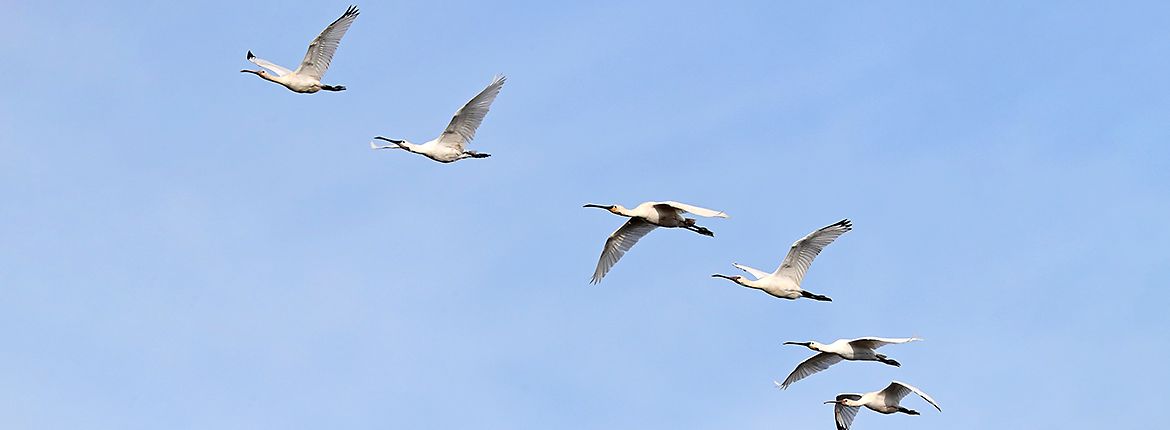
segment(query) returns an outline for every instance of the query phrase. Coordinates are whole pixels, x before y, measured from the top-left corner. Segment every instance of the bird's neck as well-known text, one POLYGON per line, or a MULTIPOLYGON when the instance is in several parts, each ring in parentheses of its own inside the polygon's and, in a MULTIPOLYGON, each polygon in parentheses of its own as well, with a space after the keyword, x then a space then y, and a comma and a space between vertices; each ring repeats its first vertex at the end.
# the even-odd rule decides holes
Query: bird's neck
POLYGON ((275 75, 271 73, 263 73, 261 74, 256 74, 261 78, 269 81, 278 83, 283 84, 285 83, 285 79, 281 79, 284 77, 273 76, 275 75))
POLYGON ((762 286, 758 285, 758 281, 754 281, 746 278, 747 277, 742 277, 736 282, 740 285, 744 287, 754 289, 763 290, 762 286))
POLYGON ((618 207, 614 209, 614 213, 618 215, 631 218, 637 216, 632 210, 622 207, 618 207))

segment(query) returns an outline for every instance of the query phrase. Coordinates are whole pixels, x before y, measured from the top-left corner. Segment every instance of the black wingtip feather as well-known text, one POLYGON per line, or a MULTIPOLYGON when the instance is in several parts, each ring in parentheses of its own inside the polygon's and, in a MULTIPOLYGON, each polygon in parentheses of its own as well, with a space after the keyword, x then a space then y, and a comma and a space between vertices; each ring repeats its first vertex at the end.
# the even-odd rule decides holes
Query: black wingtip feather
POLYGON ((256 58, 250 50, 247 53, 247 57, 245 57, 249 60, 253 60, 251 59, 256 58))

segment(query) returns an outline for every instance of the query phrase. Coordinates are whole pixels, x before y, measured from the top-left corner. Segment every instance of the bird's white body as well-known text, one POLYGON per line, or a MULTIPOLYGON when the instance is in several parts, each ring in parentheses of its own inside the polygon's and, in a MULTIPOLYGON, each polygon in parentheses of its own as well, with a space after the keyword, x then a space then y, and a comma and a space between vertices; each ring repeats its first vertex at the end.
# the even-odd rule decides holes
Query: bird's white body
POLYGON ((315 93, 321 90, 322 85, 321 80, 302 74, 291 73, 283 76, 279 75, 265 74, 266 78, 271 81, 282 85, 292 91, 299 93, 315 93))
POLYGON ((627 209, 619 205, 616 206, 617 213, 632 218, 636 217, 646 221, 659 227, 676 228, 685 226, 687 224, 685 215, 686 211, 662 202, 644 202, 632 209, 627 209))
POLYGON ((312 41, 300 66, 294 72, 288 69, 266 60, 254 56, 250 50, 247 54, 247 60, 263 68, 262 70, 241 70, 241 72, 253 73, 266 80, 277 83, 294 92, 310 94, 323 90, 334 91, 341 91, 346 88, 342 86, 325 85, 321 81, 342 38, 359 13, 356 7, 350 6, 344 14, 327 27, 312 41))
POLYGON ((836 425, 838 430, 849 430, 854 418, 861 407, 865 407, 878 413, 889 414, 900 412, 912 415, 919 415, 919 412, 900 406, 900 400, 910 393, 915 393, 941 412, 941 408, 930 396, 913 386, 898 381, 894 381, 883 390, 861 394, 851 393, 839 394, 835 400, 826 402, 835 404, 834 411, 836 425))
POLYGON ((815 257, 829 244, 842 234, 851 230, 853 224, 846 219, 814 231, 791 245, 789 253, 776 270, 770 273, 734 262, 733 267, 741 269, 757 279, 751 279, 741 276, 732 276, 716 274, 711 276, 728 279, 742 286, 760 290, 774 297, 793 300, 803 297, 823 301, 832 301, 827 297, 811 293, 801 288, 802 278, 815 257))
MULTIPOLYGON (((744 278, 736 282, 746 287, 760 290, 774 297, 793 300, 803 297, 804 290, 800 288, 799 284, 790 278, 781 276, 775 276, 768 274, 765 276, 755 280, 744 278)), ((746 266, 735 263, 736 267, 751 273, 746 266)))
POLYGON ((274 72, 262 72, 259 76, 263 78, 267 81, 278 83, 293 92, 310 93, 321 91, 321 80, 310 76, 300 75, 291 72, 287 75, 279 75, 274 72))
POLYGON ((406 141, 391 141, 394 145, 377 145, 371 142, 371 149, 402 149, 412 153, 419 154, 438 162, 444 163, 448 163, 468 158, 484 158, 482 157, 477 157, 473 154, 455 147, 445 145, 440 142, 441 138, 437 138, 421 144, 417 144, 406 141))
POLYGON ((804 346, 819 353, 802 362, 790 373, 783 383, 775 382, 779 388, 785 389, 793 383, 818 372, 825 370, 843 360, 858 361, 877 361, 897 367, 901 364, 875 351, 885 345, 906 343, 921 340, 917 338, 894 338, 865 337, 850 340, 840 339, 828 344, 823 344, 815 341, 805 342, 785 342, 785 344, 804 346))
POLYGON ((838 355, 846 360, 861 360, 880 361, 878 357, 883 355, 876 353, 876 348, 890 344, 904 343, 921 340, 918 338, 889 338, 865 337, 851 340, 843 339, 839 339, 829 344, 822 344, 815 342, 810 342, 809 348, 816 351, 838 355))
POLYGON ((499 93, 506 79, 504 75, 497 75, 490 84, 455 113, 451 121, 443 133, 438 137, 422 144, 417 144, 404 140, 391 139, 376 135, 375 139, 390 142, 392 145, 378 145, 370 143, 371 149, 401 149, 412 153, 419 154, 438 162, 448 163, 468 158, 485 158, 491 155, 467 150, 466 146, 474 137, 476 131, 488 112, 492 103, 499 93))
POLYGON ((698 216, 728 218, 724 212, 699 207, 672 201, 663 202, 644 202, 630 210, 620 205, 602 205, 588 204, 584 207, 603 208, 616 215, 631 218, 608 238, 590 283, 598 283, 619 259, 641 238, 657 227, 676 228, 684 228, 708 236, 714 236, 711 231, 695 224, 695 220, 684 216, 687 212, 698 216))

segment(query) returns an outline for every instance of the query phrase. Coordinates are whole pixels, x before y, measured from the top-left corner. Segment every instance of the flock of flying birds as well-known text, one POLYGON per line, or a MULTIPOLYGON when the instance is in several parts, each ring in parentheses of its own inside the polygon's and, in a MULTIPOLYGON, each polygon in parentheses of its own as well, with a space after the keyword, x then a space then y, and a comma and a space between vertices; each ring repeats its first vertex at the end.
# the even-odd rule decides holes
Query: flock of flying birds
MULTIPOLYGON (((617 205, 587 204, 583 207, 600 208, 629 219, 607 239, 591 281, 598 284, 623 255, 639 240, 657 227, 686 229, 707 236, 714 236, 712 231, 696 224, 696 219, 685 217, 687 213, 705 217, 729 218, 724 212, 672 201, 642 203, 632 209, 617 205)), ((834 240, 852 229, 851 221, 845 219, 821 228, 794 242, 779 267, 771 273, 736 263, 732 265, 756 278, 715 274, 711 276, 726 279, 745 287, 760 290, 774 297, 792 300, 804 298, 820 301, 832 301, 829 297, 801 289, 801 281, 815 257, 834 240)), ((294 92, 311 94, 320 91, 344 91, 345 86, 322 84, 322 79, 343 36, 359 14, 357 7, 351 5, 343 15, 328 26, 312 41, 299 67, 292 71, 247 52, 247 59, 263 69, 242 71, 279 84, 294 92)), ((439 162, 448 163, 468 158, 485 158, 491 155, 466 149, 505 82, 505 76, 497 75, 487 87, 457 111, 441 136, 422 144, 379 136, 373 138, 390 143, 386 145, 369 144, 372 149, 400 149, 425 156, 439 162)), ((876 351, 879 347, 921 340, 917 338, 895 338, 864 337, 850 340, 840 339, 828 344, 814 342, 783 342, 808 348, 817 354, 799 364, 783 382, 773 382, 781 389, 844 360, 857 361, 875 361, 894 366, 901 366, 898 362, 876 351)), ((825 404, 833 403, 837 430, 848 430, 861 406, 884 414, 903 413, 913 415, 920 414, 899 404, 910 393, 916 394, 940 411, 939 406, 929 395, 908 384, 894 381, 882 390, 862 394, 843 393, 825 404)))

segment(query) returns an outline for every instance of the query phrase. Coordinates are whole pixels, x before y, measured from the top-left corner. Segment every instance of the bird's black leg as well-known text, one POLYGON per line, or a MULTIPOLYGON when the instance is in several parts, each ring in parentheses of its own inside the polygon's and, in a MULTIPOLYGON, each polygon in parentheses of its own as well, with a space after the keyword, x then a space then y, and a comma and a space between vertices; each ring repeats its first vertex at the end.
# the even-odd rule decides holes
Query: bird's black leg
POLYGON ((900 363, 898 361, 891 359, 886 356, 882 354, 877 354, 876 357, 879 361, 885 364, 890 365, 897 367, 900 367, 900 363))
POLYGON ((708 229, 704 227, 695 225, 693 219, 687 219, 684 228, 698 233, 707 236, 712 237, 714 236, 713 232, 708 229))

